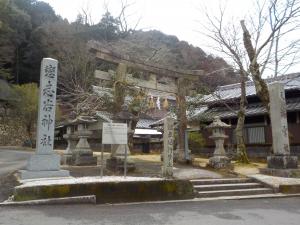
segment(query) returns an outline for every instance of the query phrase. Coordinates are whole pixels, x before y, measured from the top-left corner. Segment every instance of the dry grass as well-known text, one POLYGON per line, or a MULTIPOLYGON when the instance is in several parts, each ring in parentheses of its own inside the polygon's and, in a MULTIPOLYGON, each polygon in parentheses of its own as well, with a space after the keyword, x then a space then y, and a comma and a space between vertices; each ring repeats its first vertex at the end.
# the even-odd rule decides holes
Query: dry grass
POLYGON ((239 174, 246 175, 250 175, 259 173, 259 168, 264 168, 266 167, 266 163, 256 163, 258 162, 247 164, 243 164, 235 162, 233 163, 234 167, 234 172, 238 173, 239 174))
MULTIPOLYGON (((249 164, 244 164, 233 161, 232 160, 233 168, 233 172, 244 176, 255 174, 259 173, 259 168, 263 168, 266 167, 266 163, 260 162, 252 162, 249 164)), ((193 162, 193 166, 205 168, 207 165, 209 160, 208 158, 194 157, 193 162)))

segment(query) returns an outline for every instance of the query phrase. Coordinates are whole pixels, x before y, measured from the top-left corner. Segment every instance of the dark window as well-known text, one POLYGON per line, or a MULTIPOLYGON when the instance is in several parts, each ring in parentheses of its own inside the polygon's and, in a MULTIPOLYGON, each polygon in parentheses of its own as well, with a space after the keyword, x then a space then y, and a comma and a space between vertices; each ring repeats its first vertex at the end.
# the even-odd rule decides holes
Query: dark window
MULTIPOLYGON (((248 127, 244 128, 243 135, 244 135, 244 139, 246 144, 262 144, 266 142, 265 135, 265 128, 264 126, 261 126, 257 127, 248 127)), ((235 144, 236 144, 236 138, 234 130, 232 133, 232 143, 235 144)))
POLYGON ((246 128, 247 138, 247 140, 249 144, 260 143, 265 143, 265 134, 264 127, 248 127, 250 128, 246 128))

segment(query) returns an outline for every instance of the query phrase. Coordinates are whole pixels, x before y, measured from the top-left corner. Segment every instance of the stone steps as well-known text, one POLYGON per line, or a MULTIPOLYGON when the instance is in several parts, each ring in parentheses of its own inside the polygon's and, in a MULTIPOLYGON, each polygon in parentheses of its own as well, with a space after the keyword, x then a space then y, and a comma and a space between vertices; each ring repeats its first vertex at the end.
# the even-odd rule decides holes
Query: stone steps
POLYGON ((220 190, 208 191, 204 191, 198 192, 198 197, 211 197, 230 196, 236 196, 249 195, 268 194, 273 193, 273 190, 269 188, 254 188, 250 189, 246 189, 228 190, 220 190))
POLYGON ((214 185, 216 184, 204 185, 194 185, 194 189, 198 191, 202 191, 219 190, 228 190, 245 189, 258 188, 262 188, 263 186, 262 184, 256 183, 233 183, 231 184, 222 184, 214 185))
POLYGON ((224 184, 241 183, 249 183, 253 182, 253 179, 249 178, 222 178, 220 179, 199 179, 191 180, 191 182, 195 185, 201 185, 218 184, 224 184))
POLYGON ((267 188, 252 179, 248 178, 228 178, 224 179, 207 179, 191 180, 195 190, 198 194, 198 198, 208 198, 219 197, 238 196, 265 195, 272 194, 275 192, 271 188, 267 188))

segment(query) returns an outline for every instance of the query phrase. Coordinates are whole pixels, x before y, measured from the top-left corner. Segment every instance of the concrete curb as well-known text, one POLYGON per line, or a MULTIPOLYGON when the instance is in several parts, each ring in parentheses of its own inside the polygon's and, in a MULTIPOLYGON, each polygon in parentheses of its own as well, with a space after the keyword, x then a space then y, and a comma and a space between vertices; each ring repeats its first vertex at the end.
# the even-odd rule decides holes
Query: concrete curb
MULTIPOLYGON (((204 198, 198 198, 182 200, 176 200, 156 201, 138 202, 116 203, 103 203, 98 205, 129 205, 150 204, 166 204, 170 203, 191 202, 205 202, 209 201, 232 200, 236 200, 259 199, 264 199, 283 198, 300 197, 300 194, 284 194, 278 193, 276 194, 257 195, 241 196, 226 196, 222 197, 204 198)), ((83 196, 66 198, 46 199, 28 201, 18 202, 12 202, 8 201, 0 203, 0 207, 19 206, 24 206, 47 205, 70 204, 96 204, 96 196, 93 195, 89 196, 83 196)))
POLYGON ((300 194, 270 194, 266 195, 259 195, 239 196, 227 196, 223 197, 203 198, 198 198, 182 200, 178 200, 158 201, 138 202, 119 203, 105 204, 100 204, 103 205, 130 205, 149 204, 165 204, 172 203, 191 202, 206 202, 211 201, 230 200, 238 200, 257 199, 264 199, 283 198, 296 197, 300 197, 300 194))
POLYGON ((250 175, 249 178, 254 179, 258 182, 259 182, 266 186, 271 188, 276 192, 280 192, 286 194, 300 194, 300 179, 298 178, 289 178, 277 177, 265 175, 250 175))
POLYGON ((14 201, 5 201, 1 203, 0 202, 0 207, 3 206, 18 206, 37 205, 47 205, 66 204, 96 204, 96 196, 94 195, 91 195, 87 196, 69 197, 63 198, 59 198, 45 199, 33 200, 16 202, 14 201))

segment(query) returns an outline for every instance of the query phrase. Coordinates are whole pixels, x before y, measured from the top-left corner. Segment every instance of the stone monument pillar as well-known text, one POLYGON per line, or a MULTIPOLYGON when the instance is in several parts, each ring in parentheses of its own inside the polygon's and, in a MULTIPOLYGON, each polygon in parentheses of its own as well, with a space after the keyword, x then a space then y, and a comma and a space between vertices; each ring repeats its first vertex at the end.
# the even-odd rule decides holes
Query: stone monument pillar
POLYGON ((229 167, 231 166, 230 161, 230 160, 226 155, 226 153, 224 147, 224 139, 228 137, 225 133, 224 129, 229 127, 231 126, 221 121, 219 117, 215 117, 213 121, 208 127, 212 130, 212 135, 209 137, 215 141, 215 150, 213 156, 214 157, 209 158, 209 166, 218 169, 229 167))
POLYGON ((290 150, 288 132, 287 116, 286 107, 284 85, 279 82, 274 82, 269 84, 270 106, 270 113, 272 130, 273 148, 273 155, 267 157, 268 167, 269 168, 261 169, 262 173, 279 176, 290 176, 293 172, 293 170, 297 170, 298 166, 298 156, 290 156, 290 150))
POLYGON ((174 128, 174 120, 170 117, 166 117, 164 120, 164 124, 163 143, 163 159, 162 174, 164 177, 171 178, 173 177, 173 156, 174 128))
POLYGON ((60 170, 60 156, 53 151, 54 143, 55 114, 56 102, 57 69, 58 61, 54 59, 48 58, 43 58, 41 65, 40 85, 39 98, 39 103, 38 116, 37 127, 36 150, 35 154, 31 156, 28 162, 26 169, 21 171, 20 175, 22 179, 47 178, 45 177, 62 177, 69 176, 69 171, 64 170, 60 170))

